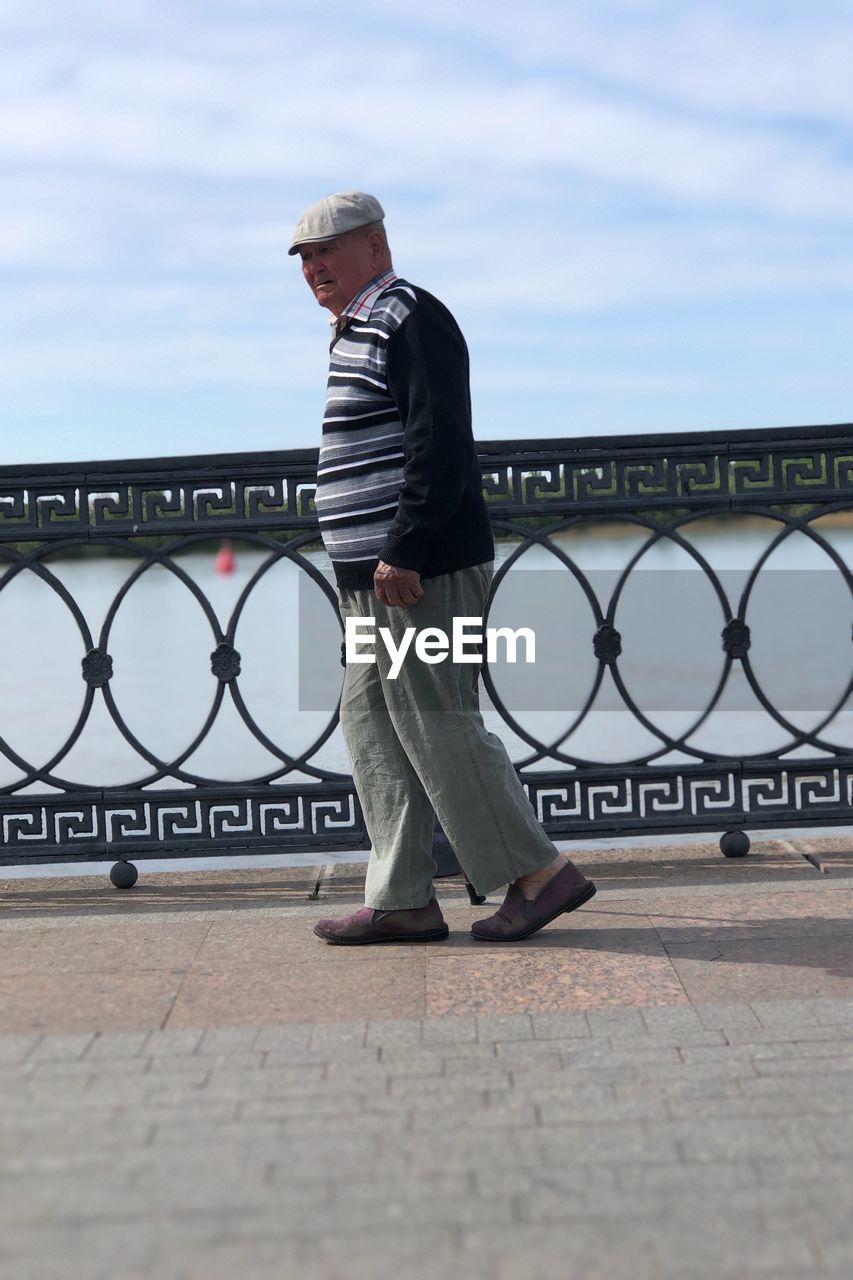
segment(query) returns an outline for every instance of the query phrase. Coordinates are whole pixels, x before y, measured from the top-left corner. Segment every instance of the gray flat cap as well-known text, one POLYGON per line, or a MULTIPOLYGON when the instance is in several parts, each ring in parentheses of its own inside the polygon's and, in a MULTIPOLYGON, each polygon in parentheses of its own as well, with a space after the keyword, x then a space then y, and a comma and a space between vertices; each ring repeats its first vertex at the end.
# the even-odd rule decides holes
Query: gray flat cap
POLYGON ((303 214, 297 225, 288 251, 289 255, 295 254, 301 244, 332 239, 341 234, 372 223, 381 222, 385 217, 383 207, 374 196, 360 192, 344 192, 327 196, 311 205, 303 214))

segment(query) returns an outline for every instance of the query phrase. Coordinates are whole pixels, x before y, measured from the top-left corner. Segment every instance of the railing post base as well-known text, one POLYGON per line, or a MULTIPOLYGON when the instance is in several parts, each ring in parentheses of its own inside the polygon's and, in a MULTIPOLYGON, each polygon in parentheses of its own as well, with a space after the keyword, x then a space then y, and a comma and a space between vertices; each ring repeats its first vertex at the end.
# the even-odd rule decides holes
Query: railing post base
POLYGON ((117 861, 112 867, 109 874, 111 882, 117 889, 129 889, 135 884, 138 878, 138 869, 133 863, 126 861, 117 861))
POLYGON ((720 839, 720 848, 724 856, 731 858, 746 856, 750 848, 750 841, 748 836, 745 832, 738 830, 724 832, 720 839))

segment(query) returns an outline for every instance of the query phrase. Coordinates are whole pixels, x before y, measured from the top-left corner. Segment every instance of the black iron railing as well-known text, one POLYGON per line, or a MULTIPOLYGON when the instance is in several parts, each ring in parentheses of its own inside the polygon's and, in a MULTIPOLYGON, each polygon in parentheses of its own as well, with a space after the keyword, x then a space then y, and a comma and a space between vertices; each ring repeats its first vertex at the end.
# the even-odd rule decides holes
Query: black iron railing
MULTIPOLYGON (((553 837, 712 830, 723 831, 723 851, 733 855, 749 848, 743 828, 850 822, 853 818, 853 744, 836 730, 853 687, 853 669, 838 672, 838 696, 807 729, 794 722, 767 693, 750 659, 750 601, 771 554, 779 558, 793 534, 822 550, 848 601, 852 585, 848 558, 826 531, 853 510, 853 425, 748 432, 494 442, 478 446, 495 531, 510 550, 496 572, 492 603, 513 566, 532 546, 542 548, 573 576, 588 603, 595 672, 584 704, 560 733, 541 741, 504 702, 487 667, 484 680, 493 704, 524 753, 516 762, 536 814, 553 837), (704 577, 719 603, 721 671, 713 693, 685 729, 667 729, 622 678, 620 663, 632 640, 619 629, 619 597, 650 548, 678 547, 704 577), (783 739, 772 751, 749 752, 737 740, 725 751, 696 745, 696 732, 719 705, 733 671, 738 669, 783 739), (571 735, 591 716, 605 677, 653 743, 648 750, 605 762, 571 749, 571 735), (772 521, 775 529, 736 593, 697 547, 691 533, 711 516, 725 522, 772 521), (607 532, 628 527, 642 536, 606 594, 560 540, 580 528, 607 532)), ((241 694, 241 655, 235 643, 236 624, 252 592, 271 566, 286 560, 334 604, 334 592, 308 549, 319 545, 313 499, 316 450, 8 468, 0 475, 0 616, 4 628, 14 627, 14 615, 2 612, 3 592, 21 575, 34 575, 63 601, 78 631, 82 703, 74 726, 39 760, 16 751, 0 711, 0 755, 12 780, 0 787, 0 864, 199 855, 218 851, 366 848, 366 833, 350 777, 320 764, 317 757, 337 727, 335 711, 309 747, 294 751, 263 729, 241 694), (176 754, 160 755, 127 724, 112 691, 122 672, 110 641, 117 610, 146 573, 156 566, 171 572, 198 602, 210 627, 211 702, 205 719, 176 754), (260 776, 238 784, 200 773, 189 762, 212 730, 227 699, 275 764, 260 776), (140 763, 134 782, 114 787, 93 776, 84 785, 66 776, 62 766, 85 730, 98 699, 140 763), (228 619, 221 618, 185 560, 193 548, 227 536, 263 555, 228 619), (94 550, 127 557, 128 568, 96 634, 56 565, 64 558, 94 550)), ((20 690, 22 675, 6 668, 3 676, 20 690)))

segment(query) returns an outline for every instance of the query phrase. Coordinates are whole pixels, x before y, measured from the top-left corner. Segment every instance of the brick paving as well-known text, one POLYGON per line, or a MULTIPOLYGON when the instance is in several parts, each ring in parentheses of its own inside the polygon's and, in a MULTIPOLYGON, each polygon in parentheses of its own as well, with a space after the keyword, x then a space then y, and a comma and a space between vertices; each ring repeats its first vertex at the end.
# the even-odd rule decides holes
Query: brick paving
POLYGON ((4 1280, 213 1280, 300 1276, 312 1280, 400 1276, 564 1280, 848 1277, 853 1266, 853 883, 805 861, 796 848, 769 841, 741 864, 692 850, 678 868, 670 850, 605 866, 604 854, 577 859, 601 884, 593 903, 516 948, 473 944, 465 930, 474 916, 457 885, 443 884, 440 896, 453 932, 446 945, 359 950, 325 947, 310 934, 313 918, 358 901, 359 871, 340 867, 323 886, 325 901, 310 900, 317 873, 264 872, 152 877, 127 896, 82 880, 0 882, 0 1097, 0 1274, 4 1280))

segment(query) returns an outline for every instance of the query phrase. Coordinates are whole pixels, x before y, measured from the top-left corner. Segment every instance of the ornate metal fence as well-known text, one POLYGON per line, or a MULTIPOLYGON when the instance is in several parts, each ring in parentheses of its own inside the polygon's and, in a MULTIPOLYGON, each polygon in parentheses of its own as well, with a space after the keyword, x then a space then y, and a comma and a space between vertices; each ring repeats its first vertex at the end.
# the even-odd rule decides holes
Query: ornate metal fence
MULTIPOLYGON (((847 605, 852 584, 848 558, 836 534, 853 508, 853 425, 739 432, 484 443, 480 447, 485 489, 497 537, 506 540, 492 598, 523 554, 536 547, 572 576, 587 604, 595 669, 587 697, 566 728, 542 741, 504 702, 487 667, 484 684, 509 733, 524 749, 516 763, 536 814, 553 837, 715 830, 729 856, 747 852, 744 828, 850 822, 853 817, 853 754, 843 718, 853 684, 849 660, 837 673, 837 697, 807 726, 795 722, 766 691, 750 656, 750 607, 761 574, 795 537, 824 555, 847 605), (621 674, 632 637, 620 631, 618 610, 623 591, 650 550, 676 547, 703 577, 718 602, 720 670, 713 692, 686 727, 673 730, 647 710, 621 674), (719 707, 733 672, 738 671, 782 737, 774 749, 750 753, 734 740, 729 751, 697 745, 697 733, 719 707), (691 534, 712 517, 724 522, 771 521, 773 529, 734 596, 691 534), (570 740, 591 718, 604 681, 618 691, 622 708, 652 740, 648 749, 621 759, 602 760, 575 751, 570 740), (592 529, 614 536, 629 529, 639 540, 605 596, 564 539, 592 529)), ((8 638, 16 624, 13 609, 3 609, 4 594, 20 575, 34 575, 63 602, 79 634, 81 708, 72 729, 40 759, 29 758, 13 746, 14 728, 0 710, 0 758, 10 779, 0 789, 0 864, 116 859, 114 883, 133 883, 132 855, 159 858, 238 850, 359 849, 368 843, 351 778, 317 762, 337 725, 336 711, 307 749, 291 751, 262 728, 241 694, 241 656, 234 639, 244 605, 270 567, 287 560, 334 604, 334 593, 308 549, 318 541, 314 508, 315 450, 294 451, 5 469, 0 478, 0 624, 8 638), (180 750, 166 757, 141 740, 124 718, 113 692, 122 668, 110 647, 117 609, 155 565, 167 571, 193 595, 210 626, 210 709, 180 750), (250 781, 234 783, 198 772, 190 760, 210 733, 227 700, 275 765, 250 781), (99 703, 139 761, 139 776, 118 786, 67 777, 62 767, 99 703), (263 555, 227 619, 222 619, 183 559, 193 547, 227 536, 263 555), (95 633, 56 565, 92 550, 128 558, 128 569, 95 633)), ((4 707, 16 716, 35 672, 12 671, 6 664, 4 707)), ((819 644, 804 660, 823 661, 819 644)))

